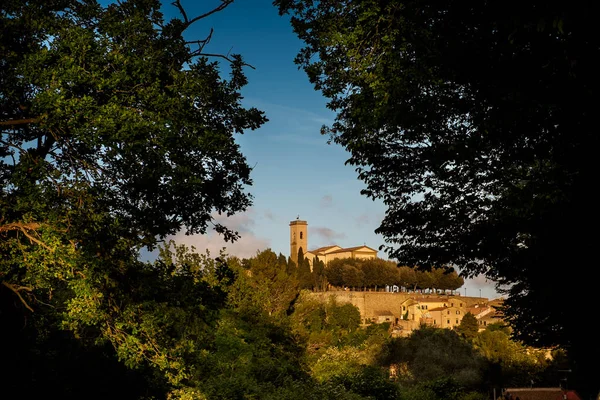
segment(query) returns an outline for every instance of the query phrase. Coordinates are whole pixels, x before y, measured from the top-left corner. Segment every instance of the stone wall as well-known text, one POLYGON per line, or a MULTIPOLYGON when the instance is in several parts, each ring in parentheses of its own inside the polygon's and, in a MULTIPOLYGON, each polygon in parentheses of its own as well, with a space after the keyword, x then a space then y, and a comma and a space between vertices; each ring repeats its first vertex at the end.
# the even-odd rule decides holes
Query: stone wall
POLYGON ((325 302, 333 295, 338 303, 350 303, 357 307, 361 315, 361 320, 376 320, 380 314, 386 313, 390 313, 395 317, 393 323, 403 324, 410 323, 411 327, 407 326, 406 328, 415 329, 411 326, 419 321, 401 321, 402 315, 401 303, 410 298, 417 300, 429 298, 452 299, 459 299, 468 307, 481 302, 487 302, 487 298, 459 296, 450 296, 400 292, 401 293, 361 291, 329 291, 312 293, 312 295, 320 299, 325 302))

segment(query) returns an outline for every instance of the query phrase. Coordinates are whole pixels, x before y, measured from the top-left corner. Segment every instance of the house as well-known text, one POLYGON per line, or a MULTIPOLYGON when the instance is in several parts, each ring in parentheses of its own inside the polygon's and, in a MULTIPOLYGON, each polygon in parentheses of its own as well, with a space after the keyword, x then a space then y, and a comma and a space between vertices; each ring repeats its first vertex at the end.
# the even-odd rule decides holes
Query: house
POLYGON ((520 400, 582 400, 574 390, 564 390, 559 387, 554 388, 509 388, 505 389, 505 396, 501 397, 504 399, 508 395, 510 399, 515 400, 518 398, 520 400))
POLYGON ((374 312, 375 316, 373 320, 373 322, 377 323, 381 323, 388 322, 393 323, 395 318, 394 314, 390 311, 388 310, 384 310, 382 311, 378 311, 374 312))
POLYGON ((465 307, 447 306, 445 307, 440 307, 429 310, 428 321, 431 326, 442 328, 453 328, 460 325, 462 319, 466 313, 465 307))

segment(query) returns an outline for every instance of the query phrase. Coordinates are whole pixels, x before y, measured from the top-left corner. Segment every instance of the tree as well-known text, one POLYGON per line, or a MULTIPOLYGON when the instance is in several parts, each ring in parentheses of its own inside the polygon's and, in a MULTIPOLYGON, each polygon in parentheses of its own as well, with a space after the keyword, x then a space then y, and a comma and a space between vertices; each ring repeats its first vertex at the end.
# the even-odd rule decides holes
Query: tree
POLYGON ((456 332, 448 329, 434 328, 424 326, 414 331, 410 336, 402 338, 395 338, 388 342, 382 350, 379 363, 384 366, 395 364, 400 365, 404 364, 408 369, 409 373, 404 375, 402 379, 417 382, 433 381, 444 378, 449 378, 459 382, 462 387, 475 389, 482 383, 484 364, 482 359, 473 348, 470 343, 459 337, 456 332))
POLYGON ((326 321, 329 328, 335 330, 335 331, 340 330, 347 333, 352 332, 360 326, 361 319, 360 312, 357 307, 352 304, 347 303, 343 304, 338 304, 333 297, 327 304, 326 309, 326 321))
POLYGON ((313 270, 312 272, 314 284, 313 285, 316 291, 325 291, 327 288, 327 279, 325 273, 325 264, 323 261, 319 260, 318 256, 314 258, 313 265, 313 270))
POLYGON ((475 336, 472 341, 474 346, 490 365, 489 369, 489 378, 493 386, 500 387, 518 387, 529 386, 533 380, 537 386, 554 385, 559 379, 552 380, 545 377, 552 367, 551 361, 546 358, 546 349, 541 350, 525 346, 521 343, 511 340, 510 335, 503 330, 495 329, 486 329, 475 336))
POLYGON ((292 302, 298 296, 299 290, 299 284, 295 275, 289 275, 287 272, 287 266, 280 263, 286 261, 285 256, 280 255, 279 258, 272 250, 268 249, 263 251, 259 252, 249 260, 250 266, 250 274, 245 284, 251 289, 252 293, 245 296, 267 312, 267 314, 281 316, 289 309, 292 302))
POLYGON ((74 0, 4 2, 0 16, 2 27, 2 54, 0 110, 0 180, 3 190, 0 198, 2 253, 12 255, 2 273, 5 286, 17 290, 21 287, 42 288, 47 275, 58 276, 90 275, 83 270, 85 262, 68 265, 77 256, 97 258, 114 251, 116 246, 136 251, 145 246, 152 248, 162 239, 183 229, 188 233, 204 233, 211 224, 230 241, 238 237, 236 233, 214 221, 213 212, 231 214, 245 210, 252 201, 244 186, 251 184, 249 167, 234 138, 234 134, 259 127, 266 120, 260 110, 242 108, 240 90, 246 83, 241 56, 230 56, 230 81, 221 78, 218 63, 209 61, 200 48, 194 50, 183 37, 184 30, 199 19, 189 19, 177 1, 183 19, 163 20, 158 0, 138 0, 103 6, 90 2, 81 3, 74 0), (26 261, 33 258, 54 264, 49 268, 35 268, 26 261))
POLYGON ((305 257, 301 247, 298 252, 298 258, 297 277, 299 284, 300 289, 313 289, 314 283, 310 264, 308 258, 305 257))
POLYGON ((215 215, 242 212, 252 203, 246 189, 251 183, 249 167, 234 137, 267 121, 260 110, 242 107, 240 91, 247 82, 244 72, 246 65, 239 54, 214 58, 203 51, 211 37, 191 42, 183 36, 192 23, 201 23, 212 11, 197 17, 187 16, 179 0, 172 4, 181 11, 180 19, 164 20, 158 0, 130 0, 101 6, 94 1, 61 0, 5 1, 0 10, 0 253, 4 256, 0 262, 1 300, 14 299, 5 306, 16 307, 22 317, 19 327, 35 313, 38 327, 70 331, 74 338, 110 345, 127 367, 154 368, 168 384, 178 386, 188 373, 179 360, 189 349, 189 342, 168 339, 170 334, 212 322, 218 296, 198 275, 198 271, 172 270, 176 276, 168 276, 169 264, 150 265, 139 261, 141 248, 153 249, 168 236, 177 232, 204 233, 211 225, 228 240, 237 239, 238 234, 215 221, 215 215), (223 77, 217 60, 225 59, 230 78, 223 77), (175 341, 181 348, 168 346, 175 341))
POLYGON ((454 290, 458 289, 464 285, 464 278, 459 275, 454 269, 444 271, 440 269, 435 269, 434 272, 437 272, 437 280, 436 287, 443 290, 454 290), (443 271, 441 274, 438 272, 443 271))
MULTIPOLYGON (((307 3, 300 0, 275 0, 281 13, 292 13, 292 27, 306 45, 296 59, 314 85, 329 99, 328 107, 337 112, 336 121, 322 131, 352 154, 347 163, 354 166, 367 187, 361 193, 384 201, 388 210, 377 232, 385 236, 388 254, 402 264, 423 267, 454 265, 465 278, 483 274, 508 293, 504 313, 518 338, 536 346, 560 345, 568 350, 575 375, 592 371, 600 353, 598 346, 590 351, 593 333, 579 328, 578 319, 559 294, 577 287, 580 302, 592 302, 596 278, 583 283, 579 279, 595 256, 596 235, 580 228, 581 221, 598 226, 597 201, 587 193, 595 177, 595 150, 598 146, 595 115, 600 38, 593 33, 599 4, 579 1, 562 4, 533 0, 525 2, 447 2, 431 4, 417 0, 340 2, 331 0, 307 3), (568 276, 549 273, 567 265, 574 268, 568 276)), ((576 387, 585 394, 596 394, 600 385, 592 376, 583 376, 576 387)))
POLYGON ((467 312, 463 317, 460 323, 454 330, 462 336, 468 339, 473 339, 477 334, 479 330, 478 320, 476 318, 471 312, 467 312))
POLYGON ((411 267, 405 266, 400 266, 398 270, 400 277, 399 276, 400 285, 404 286, 404 287, 416 289, 418 271, 411 267))
POLYGON ((394 285, 398 283, 399 279, 398 269, 395 262, 374 258, 376 259, 370 259, 358 260, 358 265, 364 276, 364 286, 369 287, 377 287, 381 288, 387 285, 394 285))

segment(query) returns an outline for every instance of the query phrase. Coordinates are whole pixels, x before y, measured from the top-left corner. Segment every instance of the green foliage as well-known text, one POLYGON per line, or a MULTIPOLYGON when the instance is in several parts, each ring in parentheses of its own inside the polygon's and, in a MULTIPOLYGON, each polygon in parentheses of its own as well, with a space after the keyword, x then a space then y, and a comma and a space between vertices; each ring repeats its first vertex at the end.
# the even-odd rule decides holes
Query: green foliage
POLYGON ((325 274, 330 284, 339 287, 373 288, 398 285, 415 289, 421 289, 434 288, 444 290, 454 290, 464 285, 464 280, 452 268, 429 271, 421 271, 406 266, 398 267, 397 263, 377 258, 373 259, 362 259, 346 258, 331 260, 325 269, 325 274))
POLYGON ((297 333, 309 338, 309 342, 316 343, 315 338, 326 339, 326 343, 322 343, 322 345, 337 344, 343 337, 356 331, 360 327, 361 318, 359 310, 354 306, 350 304, 339 304, 334 297, 330 297, 326 303, 316 298, 311 297, 309 293, 305 291, 300 296, 295 304, 294 311, 291 316, 291 323, 297 333))
POLYGON ((485 400, 489 397, 487 393, 483 393, 471 391, 467 391, 460 387, 456 382, 451 379, 445 379, 441 379, 408 387, 402 387, 401 392, 400 399, 433 400, 485 400))
POLYGON ((313 286, 316 291, 327 291, 327 278, 325 272, 325 263, 317 258, 316 256, 313 262, 313 267, 312 274, 314 282, 313 286))
POLYGON ((372 366, 363 366, 355 372, 348 374, 335 376, 331 381, 341 384, 349 390, 374 400, 381 400, 398 399, 399 387, 389 380, 387 371, 378 367, 372 366))
POLYGON ((592 372, 600 358, 600 347, 588 345, 596 340, 593 331, 581 329, 579 317, 559 293, 577 287, 581 304, 593 304, 596 279, 581 281, 581 276, 587 276, 589 261, 595 259, 595 237, 580 227, 582 220, 595 227, 599 223, 595 197, 588 195, 590 183, 595 181, 596 115, 596 94, 600 88, 597 72, 600 67, 600 37, 595 32, 595 16, 600 11, 597 2, 550 3, 540 0, 492 2, 441 2, 429 5, 417 0, 383 2, 368 0, 355 2, 275 0, 281 14, 290 13, 292 27, 304 44, 295 61, 305 70, 312 84, 329 100, 328 107, 337 113, 334 123, 321 131, 350 152, 349 161, 366 185, 363 195, 384 201, 388 209, 377 232, 385 236, 388 254, 405 265, 425 268, 454 264, 466 278, 483 274, 508 294, 503 312, 518 339, 538 347, 560 346, 568 350, 576 386, 584 396, 596 396, 600 387, 592 372), (572 268, 570 274, 549 274, 568 265, 572 268))
MULTIPOLYGON (((190 233, 203 233, 213 221, 213 211, 230 214, 247 209, 251 199, 245 191, 250 171, 233 135, 259 126, 266 120, 259 110, 242 108, 239 91, 246 84, 241 57, 233 56, 229 81, 220 77, 219 66, 186 45, 182 33, 189 24, 177 19, 164 22, 158 0, 139 0, 102 6, 93 2, 59 1, 3 2, 0 22, 3 28, 0 108, 0 182, 3 188, 0 197, 0 250, 4 256, 0 265, 1 282, 31 311, 48 303, 64 311, 66 327, 103 324, 110 314, 113 291, 127 276, 130 267, 137 273, 140 248, 152 248, 168 235, 184 230, 190 233), (52 301, 54 292, 63 286, 71 293, 59 305, 52 301)), ((215 228, 231 241, 238 235, 217 223, 215 228)))
POLYGON ((331 380, 336 377, 350 376, 359 374, 363 367, 370 363, 366 354, 355 347, 346 346, 341 348, 337 347, 329 347, 322 352, 316 361, 311 367, 311 375, 320 382, 331 380))
POLYGON ((508 333, 500 329, 486 329, 476 335, 472 342, 477 351, 491 364, 490 371, 490 378, 497 387, 518 387, 531 385, 532 381, 536 382, 536 386, 545 383, 551 387, 557 380, 556 373, 552 378, 553 362, 547 358, 547 350, 537 349, 526 346, 521 343, 513 341, 508 333))
POLYGON ((334 330, 339 330, 350 333, 357 329, 359 327, 361 319, 360 313, 356 306, 349 304, 337 304, 332 298, 325 308, 326 312, 326 322, 329 327, 334 330))
MULTIPOLYGON (((188 253, 187 249, 162 249, 157 263, 139 262, 141 248, 154 249, 164 238, 177 232, 205 233, 211 225, 229 241, 239 235, 214 221, 215 213, 231 214, 245 210, 252 202, 247 190, 250 169, 234 137, 267 121, 261 111, 242 107, 240 91, 247 82, 243 72, 245 64, 239 55, 230 56, 228 80, 223 77, 218 64, 187 44, 183 34, 191 23, 181 8, 182 19, 164 20, 158 0, 134 0, 101 5, 93 1, 58 0, 25 2, 8 0, 0 8, 0 217, 0 271, 2 308, 20 312, 21 321, 37 320, 30 328, 53 339, 35 344, 32 350, 69 351, 82 355, 36 356, 39 367, 57 359, 57 366, 46 375, 55 379, 53 397, 66 398, 72 388, 74 398, 87 398, 78 384, 67 384, 61 393, 58 382, 65 382, 58 369, 70 359, 83 370, 87 369, 77 358, 123 373, 122 380, 107 374, 107 379, 132 387, 131 396, 145 386, 165 396, 194 390, 193 374, 195 357, 211 347, 234 274, 222 260, 188 253), (126 367, 141 374, 122 372, 126 367)), ((23 386, 39 386, 35 376, 21 369, 23 386)), ((36 333, 30 330, 20 344, 25 346, 36 333)))
POLYGON ((486 330, 491 331, 497 331, 499 330, 503 332, 507 335, 510 335, 511 331, 510 326, 509 327, 506 323, 500 322, 496 322, 486 326, 486 330))
POLYGON ((237 301, 248 305, 262 308, 267 314, 280 317, 286 313, 294 300, 299 295, 299 284, 295 274, 292 275, 288 274, 289 267, 285 258, 282 254, 278 256, 269 249, 263 251, 257 252, 257 255, 248 260, 249 269, 245 272, 240 271, 239 282, 243 281, 243 285, 238 287, 246 289, 245 291, 235 294, 237 301))
POLYGON ((460 324, 456 327, 454 329, 458 334, 467 339, 471 339, 475 338, 479 330, 478 320, 476 318, 471 312, 467 312, 463 317, 460 324))
POLYGON ((401 373, 398 379, 410 383, 429 381, 444 378, 451 378, 463 388, 477 389, 483 382, 482 375, 484 364, 482 359, 469 343, 458 336, 454 331, 447 329, 423 327, 412 332, 410 336, 391 339, 382 350, 379 359, 379 363, 384 366, 397 365, 406 365, 405 373, 401 373))
POLYGON ((298 256, 297 277, 299 284, 300 289, 314 289, 314 281, 309 261, 304 255, 302 248, 300 248, 298 252, 298 256))

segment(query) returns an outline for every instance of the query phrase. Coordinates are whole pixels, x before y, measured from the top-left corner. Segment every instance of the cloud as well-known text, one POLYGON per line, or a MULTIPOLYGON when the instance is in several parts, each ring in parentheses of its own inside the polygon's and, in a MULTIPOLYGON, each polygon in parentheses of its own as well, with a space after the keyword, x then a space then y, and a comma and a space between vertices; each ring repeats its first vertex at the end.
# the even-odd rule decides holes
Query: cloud
POLYGON ((250 104, 261 109, 268 109, 277 112, 287 118, 293 118, 300 119, 305 122, 309 121, 315 124, 324 125, 331 125, 334 121, 334 115, 331 114, 328 116, 310 111, 302 108, 286 106, 285 105, 267 102, 258 99, 246 98, 246 101, 250 104))
POLYGON ((310 232, 315 235, 327 240, 330 241, 337 239, 343 239, 347 237, 344 233, 340 233, 336 232, 329 228, 321 227, 313 227, 315 228, 310 228, 310 232))
POLYGON ((276 216, 274 215, 272 211, 268 210, 267 209, 264 213, 265 218, 269 219, 268 220, 276 222, 278 220, 276 216))
POLYGON ((252 208, 246 212, 237 214, 230 217, 215 215, 215 221, 224 225, 230 229, 236 231, 240 234, 240 238, 233 243, 224 241, 222 236, 213 231, 208 232, 203 235, 185 235, 182 231, 171 238, 178 244, 182 244, 195 247, 197 252, 202 253, 208 250, 212 256, 217 256, 222 248, 226 247, 226 254, 244 258, 255 256, 257 252, 270 248, 270 240, 256 236, 252 230, 255 222, 253 217, 255 213, 252 208))
POLYGON ((326 195, 322 197, 320 201, 320 207, 323 208, 328 208, 332 206, 332 202, 333 200, 331 195, 326 195))
POLYGON ((370 218, 368 214, 364 213, 356 217, 356 221, 359 228, 369 224, 370 222, 370 218))
POLYGON ((467 289, 466 295, 471 296, 480 296, 492 299, 497 298, 502 296, 496 291, 495 282, 488 279, 483 275, 479 275, 472 278, 466 279, 462 290, 467 289))
POLYGON ((322 146, 326 144, 328 140, 320 136, 312 136, 305 134, 285 133, 277 134, 265 136, 269 141, 271 141, 293 145, 322 146))

